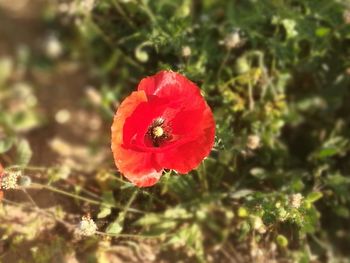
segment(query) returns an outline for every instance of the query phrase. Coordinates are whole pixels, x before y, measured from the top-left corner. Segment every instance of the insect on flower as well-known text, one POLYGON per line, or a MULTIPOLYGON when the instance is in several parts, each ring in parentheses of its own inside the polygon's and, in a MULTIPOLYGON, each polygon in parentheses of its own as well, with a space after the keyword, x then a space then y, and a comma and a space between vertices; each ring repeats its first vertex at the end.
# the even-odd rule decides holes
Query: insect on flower
POLYGON ((172 169, 184 175, 198 166, 203 159, 208 156, 213 146, 215 134, 215 123, 212 112, 195 84, 180 74, 170 71, 161 71, 155 75, 142 79, 136 90, 122 102, 115 115, 112 127, 112 149, 116 166, 123 175, 138 187, 145 187, 154 185, 160 178, 164 169, 172 169))

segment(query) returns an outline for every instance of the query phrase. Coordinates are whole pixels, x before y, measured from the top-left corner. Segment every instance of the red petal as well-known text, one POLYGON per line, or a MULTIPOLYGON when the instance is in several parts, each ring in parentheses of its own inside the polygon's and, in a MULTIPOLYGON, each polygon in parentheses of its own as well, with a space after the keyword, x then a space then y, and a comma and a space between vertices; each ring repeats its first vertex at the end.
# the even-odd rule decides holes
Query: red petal
POLYGON ((192 96, 200 95, 200 91, 196 85, 183 76, 175 72, 169 71, 161 71, 155 75, 142 79, 138 87, 138 90, 144 90, 147 95, 155 95, 159 97, 176 99, 179 98, 192 100, 192 96))
POLYGON ((135 110, 139 105, 148 100, 144 91, 137 91, 139 92, 134 92, 122 102, 116 113, 112 127, 112 147, 115 163, 120 172, 132 182, 138 186, 143 187, 150 186, 156 183, 159 179, 162 172, 160 167, 156 164, 155 159, 152 153, 141 152, 125 149, 123 146, 123 128, 126 120, 135 110))
POLYGON ((112 148, 117 167, 130 181, 139 186, 151 186, 159 180, 163 168, 173 169, 181 173, 186 173, 197 167, 202 160, 209 154, 214 143, 215 131, 215 123, 211 110, 201 95, 198 87, 193 83, 180 74, 169 71, 162 71, 153 76, 143 79, 138 86, 138 91, 131 94, 121 105, 114 119, 112 130, 112 148), (165 120, 164 125, 169 128, 171 139, 158 147, 154 147, 150 144, 145 142, 145 135, 153 121, 157 117, 161 117, 165 120))
POLYGON ((199 123, 200 130, 197 130, 198 134, 196 138, 180 146, 171 148, 161 154, 157 154, 157 160, 164 168, 176 170, 177 172, 185 174, 197 167, 204 158, 208 156, 212 148, 214 143, 215 133, 215 124, 213 116, 210 109, 207 105, 203 111, 203 115, 201 119, 192 118, 193 123, 194 122, 198 121, 199 123))
POLYGON ((143 102, 139 104, 132 114, 125 121, 123 132, 123 141, 126 147, 131 147, 135 144, 140 147, 145 147, 145 143, 144 138, 147 132, 150 125, 152 124, 153 120, 161 116, 166 109, 168 105, 168 101, 163 99, 155 98, 152 100, 147 102, 143 102))

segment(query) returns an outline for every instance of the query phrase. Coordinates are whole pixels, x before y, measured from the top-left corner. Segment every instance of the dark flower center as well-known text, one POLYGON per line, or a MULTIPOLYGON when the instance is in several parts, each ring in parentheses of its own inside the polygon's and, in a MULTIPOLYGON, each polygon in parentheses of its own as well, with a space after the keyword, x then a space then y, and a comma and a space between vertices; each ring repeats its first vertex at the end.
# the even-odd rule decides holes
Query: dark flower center
POLYGON ((155 119, 152 123, 148 129, 147 134, 148 140, 149 138, 151 142, 154 147, 159 147, 165 142, 171 139, 170 130, 170 129, 166 124, 165 126, 165 121, 163 118, 159 117, 160 118, 155 119))

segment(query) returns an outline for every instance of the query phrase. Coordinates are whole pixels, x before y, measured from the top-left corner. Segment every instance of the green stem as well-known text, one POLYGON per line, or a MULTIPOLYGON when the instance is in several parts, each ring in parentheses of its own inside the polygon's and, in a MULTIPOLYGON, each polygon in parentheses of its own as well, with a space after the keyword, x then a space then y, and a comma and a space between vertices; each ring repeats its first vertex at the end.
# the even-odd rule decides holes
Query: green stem
POLYGON ((221 73, 223 69, 223 68, 227 62, 229 58, 231 53, 231 49, 228 49, 223 60, 222 61, 222 62, 219 67, 217 74, 217 78, 219 81, 221 77, 221 73))
POLYGON ((133 29, 136 29, 136 25, 134 23, 128 16, 123 9, 119 4, 118 1, 114 0, 112 0, 112 2, 114 6, 116 9, 120 14, 127 22, 133 29))
MULTIPOLYGON (((35 187, 49 190, 53 192, 80 200, 92 204, 105 207, 112 208, 124 209, 124 207, 120 205, 112 204, 107 204, 103 202, 93 200, 88 198, 73 194, 69 192, 64 191, 51 186, 38 184, 37 183, 33 183, 32 186, 35 187)), ((130 208, 129 207, 127 211, 137 213, 144 213, 146 212, 136 209, 130 208)))
POLYGON ((206 191, 210 190, 209 189, 207 178, 206 172, 205 161, 203 161, 201 165, 200 173, 203 186, 204 190, 206 191))
POLYGON ((141 8, 146 12, 152 23, 155 23, 157 20, 155 15, 149 7, 147 3, 146 4, 145 0, 140 0, 139 3, 141 4, 141 8))
POLYGON ((97 231, 96 233, 102 236, 116 237, 120 237, 135 238, 145 238, 143 239, 152 238, 159 238, 164 236, 164 234, 162 235, 150 235, 146 236, 148 235, 142 236, 144 235, 128 234, 110 234, 103 232, 97 231))

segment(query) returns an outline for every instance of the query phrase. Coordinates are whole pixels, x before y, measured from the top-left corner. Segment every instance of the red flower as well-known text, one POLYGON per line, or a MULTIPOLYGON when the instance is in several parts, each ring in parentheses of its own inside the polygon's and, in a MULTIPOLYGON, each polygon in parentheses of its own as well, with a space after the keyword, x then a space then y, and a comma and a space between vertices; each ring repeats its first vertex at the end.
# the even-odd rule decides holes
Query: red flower
POLYGON ((180 173, 185 174, 197 167, 204 158, 209 155, 214 142, 215 132, 215 123, 211 110, 201 95, 198 87, 182 75, 169 71, 161 71, 155 75, 143 79, 138 85, 138 89, 125 99, 117 110, 112 127, 112 149, 116 166, 122 174, 139 187, 151 186, 158 181, 164 169, 173 169, 180 173))

